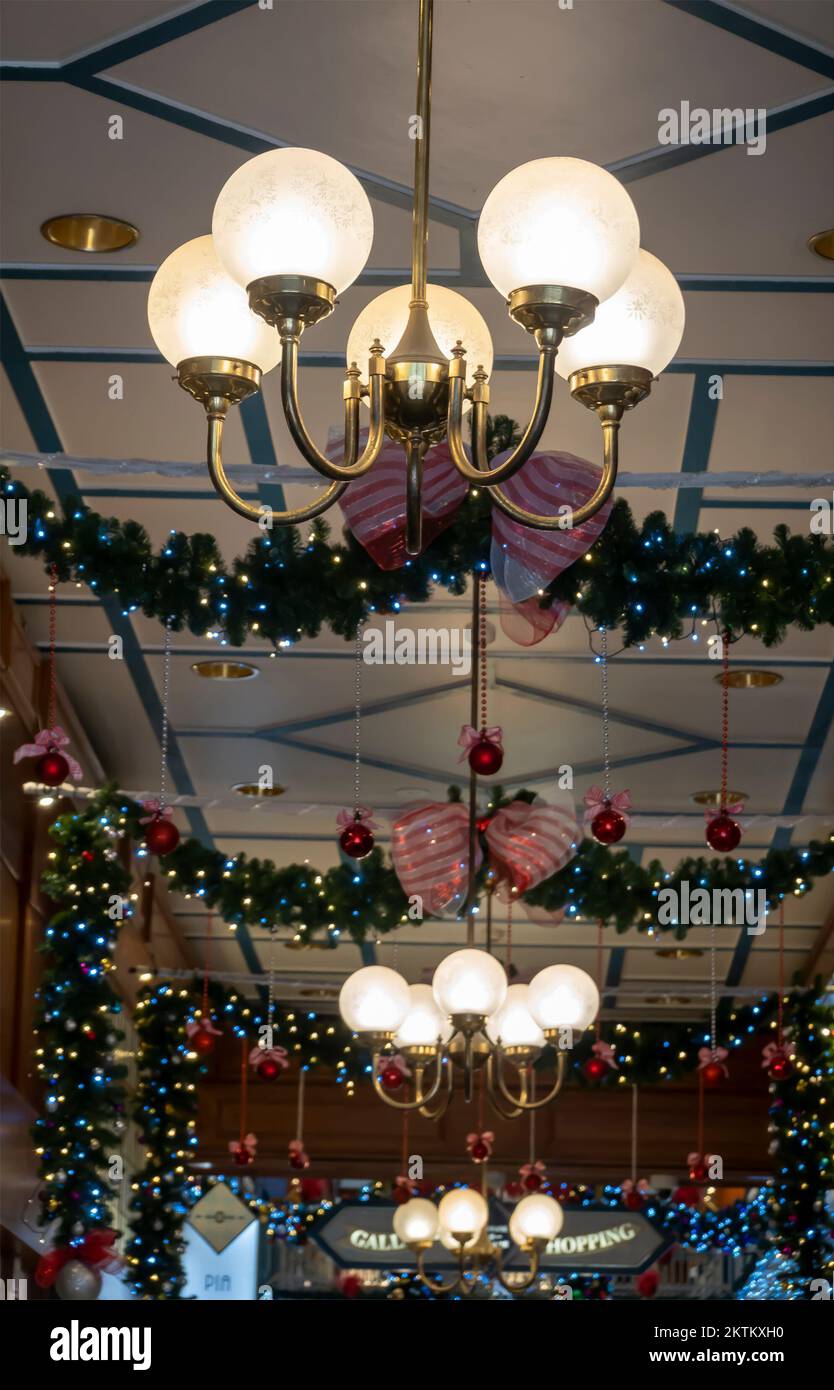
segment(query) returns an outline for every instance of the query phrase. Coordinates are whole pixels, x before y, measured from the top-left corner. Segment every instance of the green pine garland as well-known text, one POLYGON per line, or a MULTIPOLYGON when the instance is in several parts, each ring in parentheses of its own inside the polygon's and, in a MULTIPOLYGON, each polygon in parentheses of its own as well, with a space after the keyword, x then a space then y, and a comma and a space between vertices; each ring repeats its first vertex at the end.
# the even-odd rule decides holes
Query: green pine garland
POLYGON ((796 1052, 793 1075, 771 1086, 770 1128, 775 1138, 778 1165, 771 1207, 773 1248, 784 1259, 784 1273, 775 1272, 785 1298, 809 1298, 814 1281, 824 1280, 834 1289, 834 1210, 825 1204, 826 1193, 834 1187, 834 1011, 830 1000, 808 993, 788 1001, 785 1012, 785 1031, 796 1052))
MULTIPOLYGON (((19 551, 56 566, 59 581, 85 583, 99 596, 118 596, 126 614, 137 610, 200 636, 212 633, 239 647, 249 635, 281 647, 318 634, 324 624, 348 640, 370 613, 396 612, 403 603, 426 602, 436 585, 456 595, 464 594, 470 574, 489 572, 492 507, 487 488, 471 491, 450 525, 426 550, 397 571, 382 571, 349 532, 343 542, 329 543, 327 524, 315 521, 306 537, 295 527, 255 535, 243 556, 226 565, 211 534, 172 532, 162 550, 156 554, 142 525, 101 516, 75 496, 64 501, 60 516, 46 493, 30 490, 0 469, 5 496, 28 503, 28 534, 19 551)), ((699 618, 713 619, 735 637, 750 633, 769 647, 778 644, 792 625, 806 630, 834 622, 834 545, 820 535, 790 535, 786 526, 776 527, 773 545, 762 545, 749 527, 726 541, 711 532, 677 536, 663 513, 654 511, 638 527, 626 501, 616 501, 604 532, 583 561, 556 577, 542 596, 543 608, 560 599, 572 603, 593 625, 621 629, 626 646, 656 634, 671 640, 685 635, 699 618)), ((517 438, 518 426, 506 416, 490 420, 489 451, 491 457, 517 438)))
POLYGON ((41 1223, 47 1225, 57 1218, 56 1245, 82 1239, 87 1231, 109 1228, 115 1191, 110 1179, 109 1160, 121 1150, 120 1134, 126 1129, 124 1079, 127 1069, 114 1061, 113 1052, 123 1035, 114 1022, 122 1007, 109 982, 120 921, 117 915, 119 898, 129 910, 130 878, 120 863, 114 843, 118 829, 105 809, 89 808, 82 814, 64 814, 49 828, 53 846, 42 881, 43 889, 56 906, 40 948, 49 958, 38 993, 36 1069, 45 1087, 45 1113, 33 1126, 41 1189, 41 1223))

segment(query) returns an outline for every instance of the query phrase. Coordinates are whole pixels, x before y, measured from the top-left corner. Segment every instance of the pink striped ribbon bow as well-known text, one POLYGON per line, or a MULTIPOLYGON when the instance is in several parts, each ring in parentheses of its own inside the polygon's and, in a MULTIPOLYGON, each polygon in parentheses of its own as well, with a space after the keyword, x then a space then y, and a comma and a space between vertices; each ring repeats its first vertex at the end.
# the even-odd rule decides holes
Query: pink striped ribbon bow
POLYGON ((473 747, 484 738, 493 743, 501 750, 503 734, 501 726, 492 726, 479 731, 470 724, 462 726, 457 742, 463 750, 458 760, 460 762, 464 761, 473 747))
MULTIPOLYGON (((350 483, 339 503, 348 528, 381 569, 388 571, 401 568, 408 559, 405 549, 406 507, 406 458, 403 446, 395 441, 386 441, 376 462, 368 472, 350 483)), ((422 499, 423 515, 423 548, 427 547, 450 523, 468 490, 468 484, 452 463, 448 446, 444 443, 429 449, 424 458, 422 499)), ((343 457, 344 435, 332 429, 326 450, 328 457, 337 462, 343 457)), ((367 430, 362 430, 359 439, 360 453, 367 440, 367 430)))
POLYGON ((711 1048, 706 1046, 699 1049, 698 1054, 699 1061, 698 1066, 699 1071, 703 1070, 709 1064, 714 1063, 719 1064, 726 1078, 729 1074, 725 1063, 729 1054, 727 1049, 720 1047, 711 1048))
POLYGON ((79 782, 83 775, 81 767, 75 758, 66 751, 70 740, 59 725, 52 728, 42 729, 36 734, 33 742, 20 745, 15 751, 13 757, 14 765, 26 758, 33 757, 39 758, 52 749, 61 752, 67 763, 69 777, 79 782))
POLYGON ((485 836, 490 853, 490 864, 499 876, 499 894, 506 898, 512 888, 523 894, 560 870, 575 856, 579 834, 574 812, 547 803, 538 798, 531 803, 514 801, 497 812, 486 827, 485 836))
MULTIPOLYGON (((593 820, 596 815, 606 807, 606 798, 603 789, 596 785, 589 788, 584 797, 584 804, 586 808, 584 818, 586 824, 593 820)), ((614 795, 608 799, 611 808, 617 811, 628 821, 627 813, 632 807, 630 791, 627 789, 614 795)))
MULTIPOLYGON (((437 802, 414 805, 405 809, 394 822, 392 828, 392 856, 395 870, 404 893, 409 897, 417 896, 422 899, 424 913, 436 916, 451 908, 455 910, 465 896, 468 880, 469 835, 468 810, 462 803, 437 802)), ((479 868, 482 861, 481 848, 476 844, 475 867, 479 868)))
POLYGON ((148 814, 140 819, 140 824, 147 824, 157 820, 163 820, 172 819, 173 811, 170 806, 163 806, 159 799, 153 798, 144 799, 140 804, 148 814))

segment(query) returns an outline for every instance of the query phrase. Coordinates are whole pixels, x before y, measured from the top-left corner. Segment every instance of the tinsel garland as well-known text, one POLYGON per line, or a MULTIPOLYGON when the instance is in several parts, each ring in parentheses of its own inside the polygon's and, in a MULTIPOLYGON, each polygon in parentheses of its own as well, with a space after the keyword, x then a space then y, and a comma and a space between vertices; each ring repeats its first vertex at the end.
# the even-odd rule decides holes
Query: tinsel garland
MULTIPOLYGON (((397 611, 402 604, 425 602, 436 586, 462 596, 471 573, 489 573, 492 505, 486 488, 469 493, 450 526, 421 554, 396 571, 382 572, 348 531, 341 542, 328 542, 329 527, 319 519, 304 535, 295 527, 254 535, 245 554, 226 565, 213 535, 172 531, 158 553, 141 524, 100 516, 78 497, 66 498, 59 511, 46 493, 30 490, 0 469, 0 480, 7 499, 28 502, 27 537, 17 550, 56 567, 59 582, 86 583, 98 596, 118 596, 126 615, 135 610, 200 636, 213 634, 238 647, 250 635, 281 648, 317 634, 324 625, 348 640, 369 614, 397 611)), ((663 512, 653 512, 638 526, 626 501, 617 500, 601 537, 584 558, 555 578, 540 598, 544 608, 558 600, 568 601, 594 625, 620 630, 627 646, 653 636, 680 638, 701 618, 712 619, 734 637, 749 633, 770 647, 780 642, 791 625, 807 630, 834 622, 834 545, 819 535, 791 535, 783 524, 775 529, 773 545, 762 545, 749 527, 726 540, 711 532, 677 536, 663 512)), ((489 452, 491 457, 517 438, 518 426, 506 416, 489 421, 489 452)))

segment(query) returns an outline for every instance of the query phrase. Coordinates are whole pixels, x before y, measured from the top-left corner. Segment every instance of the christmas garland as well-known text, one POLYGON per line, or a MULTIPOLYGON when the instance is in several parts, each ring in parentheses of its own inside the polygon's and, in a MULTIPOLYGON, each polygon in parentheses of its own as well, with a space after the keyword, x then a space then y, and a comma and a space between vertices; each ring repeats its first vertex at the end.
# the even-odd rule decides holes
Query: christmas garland
MULTIPOLYGON (((249 634, 282 648, 317 634, 324 625, 349 640, 369 614, 396 611, 404 603, 426 602, 436 585, 458 596, 464 593, 469 575, 489 573, 492 506, 487 489, 473 489, 449 525, 422 554, 397 571, 382 571, 348 531, 343 542, 329 543, 329 527, 319 519, 304 536, 297 528, 278 528, 253 538, 245 554, 226 565, 211 534, 173 532, 157 554, 141 524, 100 516, 78 497, 64 499, 60 516, 46 493, 30 490, 0 469, 0 480, 7 499, 28 504, 28 534, 18 550, 56 568, 59 582, 86 583, 98 596, 117 596, 126 614, 137 610, 200 636, 211 634, 239 647, 249 634)), ((783 524, 775 528, 773 545, 762 545, 749 527, 726 540, 711 532, 677 536, 662 512, 653 512, 638 527, 626 501, 616 501, 602 535, 583 560, 557 576, 541 595, 543 608, 559 600, 572 604, 595 626, 621 630, 626 645, 642 642, 654 633, 669 640, 683 636, 699 618, 712 618, 735 637, 749 633, 770 647, 780 642, 791 625, 807 630, 834 622, 834 545, 820 535, 791 535, 783 524)), ((491 457, 517 439, 518 426, 506 416, 490 420, 489 449, 491 457)))

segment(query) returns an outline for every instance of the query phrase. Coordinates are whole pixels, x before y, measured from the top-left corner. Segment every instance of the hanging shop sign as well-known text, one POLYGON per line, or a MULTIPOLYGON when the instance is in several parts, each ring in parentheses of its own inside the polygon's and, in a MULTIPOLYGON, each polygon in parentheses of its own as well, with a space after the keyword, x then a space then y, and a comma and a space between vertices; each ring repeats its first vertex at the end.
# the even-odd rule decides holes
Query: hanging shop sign
MULTIPOLYGON (((549 1242, 540 1259, 542 1271, 635 1274, 647 1269, 670 1244, 664 1235, 643 1213, 589 1208, 577 1209, 565 1208, 563 1225, 559 1235, 549 1242)), ((350 1268, 415 1269, 416 1257, 397 1237, 393 1228, 394 1203, 379 1199, 366 1201, 347 1201, 337 1204, 317 1221, 310 1231, 319 1246, 340 1266, 350 1268)), ((489 1205, 489 1241, 507 1251, 506 1270, 523 1267, 526 1258, 511 1243, 508 1233, 509 1210, 493 1199, 489 1205)), ((458 1266, 454 1255, 436 1243, 428 1266, 440 1270, 458 1266)))
POLYGON ((256 1296, 259 1224, 253 1212, 223 1183, 216 1183, 189 1212, 184 1229, 186 1248, 184 1263, 187 1280, 184 1295, 204 1300, 254 1300, 256 1296))

